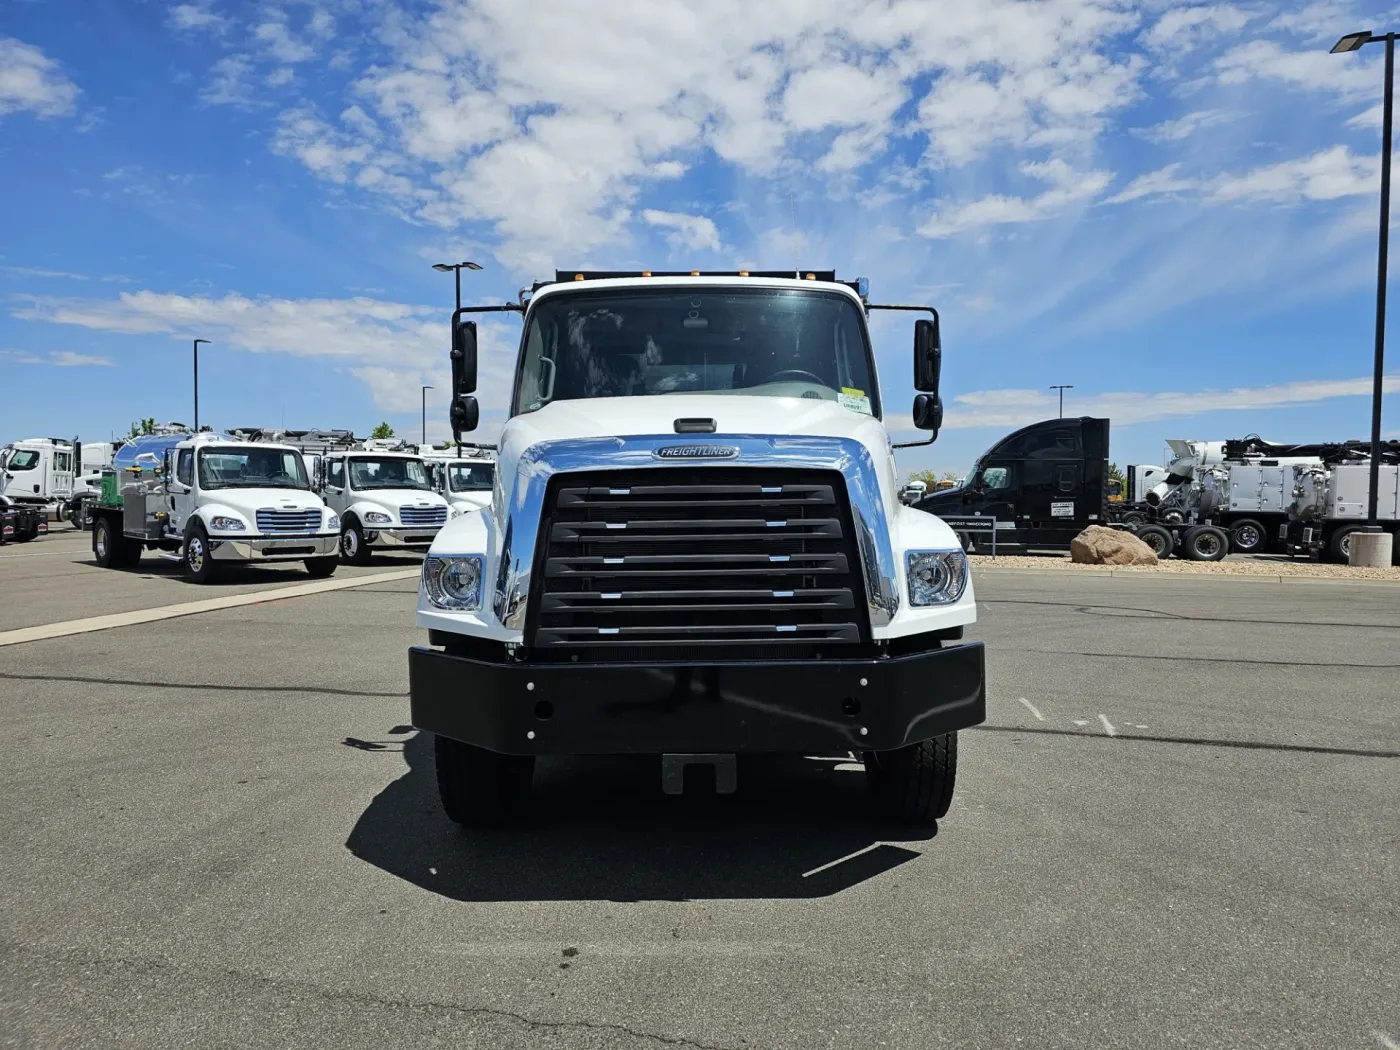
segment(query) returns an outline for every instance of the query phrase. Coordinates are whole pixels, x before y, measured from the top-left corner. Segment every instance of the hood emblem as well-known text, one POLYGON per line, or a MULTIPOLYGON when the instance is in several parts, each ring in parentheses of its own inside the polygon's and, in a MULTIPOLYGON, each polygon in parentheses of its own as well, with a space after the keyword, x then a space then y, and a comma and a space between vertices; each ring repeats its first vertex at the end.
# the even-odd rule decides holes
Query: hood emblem
POLYGON ((654 457, 662 459, 732 459, 738 457, 740 452, 739 448, 733 446, 706 444, 695 444, 691 445, 673 445, 656 448, 653 452, 654 457))

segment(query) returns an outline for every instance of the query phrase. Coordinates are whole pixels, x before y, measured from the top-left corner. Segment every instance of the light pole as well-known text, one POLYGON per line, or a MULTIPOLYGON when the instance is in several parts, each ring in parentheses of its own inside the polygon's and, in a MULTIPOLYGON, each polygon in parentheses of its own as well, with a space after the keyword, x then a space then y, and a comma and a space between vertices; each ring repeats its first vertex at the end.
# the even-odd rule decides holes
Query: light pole
POLYGON ((424 385, 421 390, 422 400, 422 443, 427 445, 426 438, 426 392, 435 388, 429 385, 424 385))
POLYGON ((1051 385, 1048 389, 1056 389, 1059 393, 1059 417, 1063 419, 1063 407, 1064 389, 1074 389, 1073 384, 1062 384, 1060 385, 1051 385))
POLYGON ((461 282, 460 273, 463 268, 475 271, 481 270, 483 266, 471 261, 465 261, 454 264, 438 263, 433 265, 433 269, 442 272, 454 272, 456 295, 455 301, 457 310, 461 310, 461 282))
POLYGON ((1378 258, 1378 275, 1375 336, 1370 464, 1367 532, 1381 532, 1378 522, 1378 504, 1381 422, 1383 391, 1384 349, 1391 166, 1395 33, 1375 34, 1369 31, 1346 34, 1330 49, 1333 54, 1355 52, 1367 43, 1385 42, 1385 75, 1383 100, 1382 153, 1378 258))
POLYGON ((193 374, 194 396, 194 433, 199 434, 199 396, 198 373, 198 345, 203 344, 211 344, 210 340, 195 337, 193 341, 193 374))

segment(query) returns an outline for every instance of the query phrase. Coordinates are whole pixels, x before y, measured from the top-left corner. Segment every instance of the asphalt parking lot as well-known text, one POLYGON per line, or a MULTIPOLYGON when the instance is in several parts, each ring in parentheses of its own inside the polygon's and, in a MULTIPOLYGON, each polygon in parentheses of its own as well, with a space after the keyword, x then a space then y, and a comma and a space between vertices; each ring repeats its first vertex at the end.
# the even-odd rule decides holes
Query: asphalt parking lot
MULTIPOLYGON (((869 819, 863 777, 847 755, 745 764, 730 798, 663 797, 654 763, 604 759, 541 764, 531 819, 512 831, 463 834, 437 808, 430 742, 409 729, 405 648, 422 640, 413 623, 414 580, 383 576, 414 561, 390 560, 336 575, 365 585, 0 647, 0 714, 7 729, 0 850, 0 1045, 28 1047, 793 1047, 1400 1047, 1400 591, 1386 583, 978 571, 979 637, 988 644, 989 724, 963 735, 958 797, 934 837, 913 837, 869 819)), ((210 589, 183 584, 174 565, 150 559, 139 573, 96 569, 83 539, 60 528, 45 540, 0 549, 0 632, 304 583, 296 568, 262 568, 210 589)))

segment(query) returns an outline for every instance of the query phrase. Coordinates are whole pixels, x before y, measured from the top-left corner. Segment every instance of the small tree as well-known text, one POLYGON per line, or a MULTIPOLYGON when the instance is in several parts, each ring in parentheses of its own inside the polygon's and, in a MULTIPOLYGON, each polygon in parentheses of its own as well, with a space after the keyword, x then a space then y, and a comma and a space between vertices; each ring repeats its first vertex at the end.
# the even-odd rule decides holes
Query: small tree
POLYGON ((390 439, 395 436, 394 429, 385 421, 383 421, 375 427, 371 433, 371 439, 390 439))
POLYGON ((142 418, 139 422, 133 422, 131 425, 128 440, 141 436, 154 434, 155 429, 155 418, 142 418))
POLYGON ((911 472, 907 481, 911 482, 920 481, 924 482, 927 489, 932 489, 936 486, 937 475, 932 469, 925 469, 911 472))
POLYGON ((949 470, 945 470, 941 475, 939 480, 956 483, 958 480, 959 476, 956 471, 949 470))

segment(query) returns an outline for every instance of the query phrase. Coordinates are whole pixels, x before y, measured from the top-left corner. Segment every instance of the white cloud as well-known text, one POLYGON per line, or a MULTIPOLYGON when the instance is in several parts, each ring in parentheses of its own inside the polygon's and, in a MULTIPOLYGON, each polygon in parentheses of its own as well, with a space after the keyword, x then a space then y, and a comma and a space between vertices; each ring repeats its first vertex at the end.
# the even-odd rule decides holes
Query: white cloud
POLYGON ((1169 8, 1162 16, 1141 38, 1144 45, 1155 50, 1167 50, 1179 52, 1191 49, 1216 36, 1241 29, 1251 18, 1250 14, 1233 5, 1217 4, 1169 8))
POLYGON ((1383 125, 1383 103, 1379 103, 1354 116, 1347 121, 1347 126, 1356 128, 1381 129, 1383 125))
MULTIPOLYGON (((842 177, 886 159, 891 143, 910 137, 938 164, 966 164, 1003 145, 1035 149, 1041 159, 1090 145, 1110 116, 1136 98, 1142 59, 1119 54, 1118 36, 1137 27, 1137 16, 1113 0, 970 4, 954 0, 782 0, 760 5, 743 0, 622 0, 594 6, 546 0, 525 20, 512 0, 444 0, 428 11, 386 13, 370 34, 384 47, 354 83, 346 108, 368 119, 332 121, 319 129, 315 141, 334 145, 338 162, 281 136, 278 148, 302 159, 319 175, 343 184, 357 181, 356 165, 374 165, 394 179, 371 175, 368 184, 442 228, 484 224, 501 260, 518 271, 571 262, 626 238, 652 202, 641 199, 659 180, 673 178, 710 154, 748 176, 768 177, 791 171, 842 177), (374 157, 356 161, 352 137, 375 143, 374 157)), ((281 46, 286 23, 273 19, 258 27, 264 45, 281 46)), ((309 23, 292 56, 301 58, 316 27, 309 23)))
POLYGON ((31 112, 42 118, 71 115, 74 111, 79 89, 61 70, 58 63, 48 57, 38 48, 13 38, 0 37, 0 115, 22 111, 31 112))
POLYGON ((1178 177, 1178 172, 1182 166, 1178 163, 1174 163, 1156 171, 1144 174, 1134 179, 1119 193, 1106 199, 1105 203, 1112 204, 1126 203, 1150 196, 1157 196, 1178 193, 1199 188, 1200 184, 1199 180, 1178 177))
POLYGON ((105 357, 82 354, 70 351, 51 351, 46 356, 27 351, 5 350, 0 352, 0 358, 17 364, 36 365, 45 365, 57 367, 79 367, 92 366, 113 367, 115 362, 105 357))
MULTIPOLYGON (((11 312, 17 318, 120 334, 210 338, 222 349, 292 355, 342 366, 370 385, 380 409, 402 412, 403 391, 413 386, 415 408, 421 383, 448 390, 448 318, 441 308, 364 298, 291 300, 230 294, 219 298, 161 293, 147 290, 105 299, 34 297, 11 312)), ((505 321, 482 324, 481 395, 484 407, 504 406, 512 378, 518 326, 505 321)), ((83 363, 75 359, 45 361, 52 364, 83 363)))
POLYGON ((667 240, 674 247, 684 249, 701 249, 717 252, 721 251, 721 242, 715 223, 707 217, 648 209, 642 212, 642 219, 650 225, 670 230, 667 240))
POLYGON ((1379 191, 1379 157, 1354 157, 1345 146, 1336 146, 1306 157, 1256 168, 1241 175, 1220 177, 1213 181, 1209 193, 1215 201, 1266 201, 1288 203, 1334 200, 1342 197, 1371 195, 1379 191))
POLYGON ((1255 80, 1275 81, 1297 89, 1333 93, 1344 98, 1372 97, 1380 90, 1381 80, 1374 60, 1367 61, 1355 56, 1329 54, 1324 48, 1291 53, 1273 40, 1257 39, 1232 49, 1217 59, 1214 65, 1219 83, 1226 85, 1242 84, 1255 80))
POLYGON ((253 67, 247 55, 231 54, 219 59, 209 69, 206 83, 201 91, 201 99, 208 104, 247 106, 257 103, 257 98, 249 80, 253 67))
POLYGON ((1198 130, 1214 126, 1238 119, 1243 114, 1211 109, 1197 111, 1144 128, 1132 129, 1135 135, 1155 144, 1164 144, 1178 142, 1186 139, 1198 130))
POLYGON ((223 32, 228 26, 228 20, 213 10, 211 4, 205 0, 200 2, 176 4, 170 11, 169 20, 173 28, 182 31, 202 30, 218 34, 223 32))
POLYGON ((282 63, 299 63, 309 60, 315 56, 315 50, 309 45, 293 36, 285 23, 280 21, 268 21, 257 26, 253 35, 275 60, 282 63))
MULTIPOLYGON (((1370 396, 1372 389, 1372 377, 1340 380, 1305 380, 1255 388, 1207 389, 1163 393, 1109 392, 1072 398, 1072 414, 1109 417, 1119 426, 1226 411, 1254 411, 1304 406, 1340 397, 1370 396)), ((970 392, 953 397, 946 411, 944 427, 950 429, 990 426, 1015 428, 1046 418, 1057 410, 1056 396, 1045 391, 1022 389, 996 389, 970 392)), ((1387 376, 1383 386, 1387 393, 1400 392, 1400 375, 1387 376)))
POLYGON ((1042 221, 1053 217, 1072 205, 1088 201, 1099 195, 1113 179, 1111 173, 1103 171, 1076 171, 1061 159, 1046 162, 1032 162, 1021 165, 1022 174, 1051 183, 1051 188, 1033 197, 991 195, 967 203, 941 208, 917 230, 922 236, 933 238, 943 238, 991 226, 1042 221))
POLYGON ((72 272, 33 267, 9 265, 0 266, 0 271, 18 276, 48 279, 65 279, 85 281, 89 279, 87 275, 72 272))
POLYGON ((332 127, 319 117, 313 108, 308 105, 281 113, 273 141, 273 151, 299 160, 312 172, 337 183, 346 183, 353 167, 368 163, 375 150, 369 143, 351 133, 332 127))

